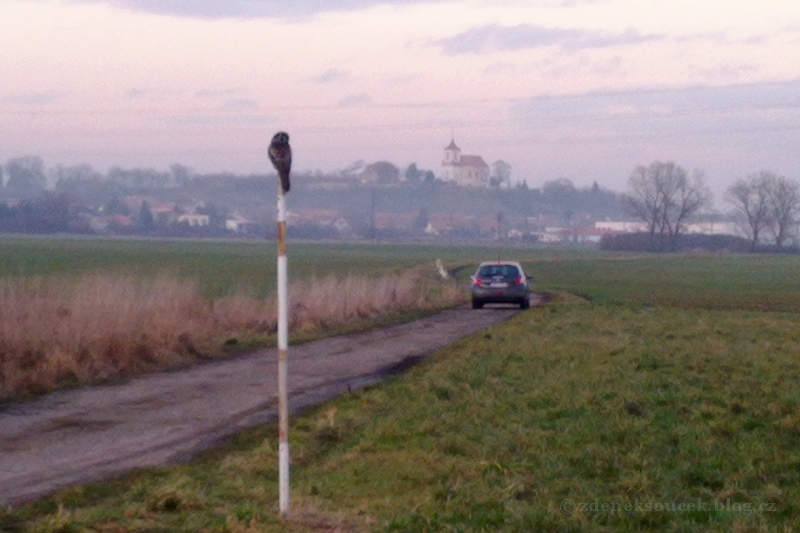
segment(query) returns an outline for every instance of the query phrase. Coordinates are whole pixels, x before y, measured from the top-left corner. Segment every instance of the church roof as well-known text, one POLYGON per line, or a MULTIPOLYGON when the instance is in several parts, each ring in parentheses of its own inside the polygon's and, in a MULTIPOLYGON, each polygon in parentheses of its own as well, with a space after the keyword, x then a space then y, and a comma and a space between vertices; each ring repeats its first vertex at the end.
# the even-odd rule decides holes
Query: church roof
POLYGON ((451 143, 444 149, 447 150, 456 150, 460 151, 460 148, 457 147, 454 142, 454 139, 451 139, 451 143))
POLYGON ((480 167, 484 167, 488 168, 488 164, 483 160, 481 156, 473 155, 462 155, 460 159, 460 166, 480 167))

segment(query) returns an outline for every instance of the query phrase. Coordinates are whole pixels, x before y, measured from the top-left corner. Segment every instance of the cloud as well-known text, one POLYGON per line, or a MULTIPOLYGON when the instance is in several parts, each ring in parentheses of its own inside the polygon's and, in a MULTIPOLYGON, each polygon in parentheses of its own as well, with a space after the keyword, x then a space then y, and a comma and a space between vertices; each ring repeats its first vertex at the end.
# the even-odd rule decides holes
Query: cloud
POLYGON ((346 97, 339 102, 339 107, 354 107, 358 106, 367 105, 372 102, 371 98, 366 94, 354 94, 346 97))
POLYGON ((214 98, 222 96, 227 97, 235 95, 239 93, 241 89, 232 88, 227 89, 217 90, 202 89, 196 92, 193 96, 200 98, 214 98))
POLYGON ((142 89, 131 89, 125 93, 126 98, 131 99, 138 99, 144 97, 147 93, 148 92, 142 89))
POLYGON ((562 0, 555 3, 558 7, 573 7, 581 5, 585 5, 599 3, 610 3, 610 0, 562 0))
POLYGON ((239 126, 243 125, 247 126, 251 125, 260 126, 272 124, 277 122, 277 118, 273 116, 264 114, 231 114, 227 115, 215 114, 184 114, 182 115, 172 115, 164 118, 163 121, 170 125, 185 126, 239 126))
POLYGON ((781 83, 740 85, 721 87, 695 87, 588 93, 569 96, 545 96, 512 102, 509 112, 515 116, 524 130, 562 139, 564 143, 587 142, 617 143, 622 142, 656 142, 660 139, 678 139, 682 142, 702 136, 704 145, 730 145, 746 139, 750 145, 755 146, 774 141, 768 134, 800 130, 800 80, 781 83))
POLYGON ((418 81, 423 78, 419 74, 409 73, 404 74, 400 74, 386 78, 385 82, 390 85, 401 85, 410 83, 418 81))
POLYGON ((758 65, 744 64, 737 64, 721 63, 712 68, 698 70, 697 74, 706 79, 712 82, 728 81, 733 80, 733 81, 740 80, 743 75, 751 74, 759 71, 758 65))
POLYGON ((250 109, 254 109, 258 108, 258 102, 252 99, 242 98, 232 98, 226 100, 223 105, 223 108, 228 111, 240 111, 250 109))
POLYGON ((581 30, 557 28, 548 28, 526 24, 514 26, 503 26, 496 24, 490 24, 467 30, 453 36, 437 40, 432 43, 441 47, 446 55, 477 54, 539 48, 554 46, 566 51, 575 51, 585 49, 629 45, 662 40, 664 36, 656 34, 642 34, 632 29, 619 33, 606 33, 581 30))
POLYGON ((540 63, 539 68, 550 77, 561 77, 568 78, 579 73, 588 73, 594 75, 601 75, 606 76, 617 75, 624 71, 624 63, 621 57, 617 56, 601 60, 589 57, 585 53, 561 59, 559 62, 555 62, 547 60, 540 63))
POLYGON ((515 64, 511 63, 503 62, 498 62, 490 65, 483 70, 483 73, 487 75, 492 75, 513 74, 517 72, 518 68, 515 64))
POLYGON ((124 9, 149 13, 208 19, 235 18, 280 18, 296 20, 308 19, 319 13, 335 11, 354 11, 387 4, 394 5, 408 5, 431 2, 432 0, 307 0, 300 1, 274 0, 109 0, 67 0, 73 3, 100 3, 124 9))
POLYGON ((50 104, 61 97, 55 93, 49 92, 51 93, 25 93, 8 95, 0 97, 0 101, 4 103, 23 105, 32 105, 30 106, 50 104))
POLYGON ((319 75, 311 80, 318 83, 329 83, 343 81, 349 78, 350 74, 348 71, 344 71, 339 69, 332 68, 319 75))

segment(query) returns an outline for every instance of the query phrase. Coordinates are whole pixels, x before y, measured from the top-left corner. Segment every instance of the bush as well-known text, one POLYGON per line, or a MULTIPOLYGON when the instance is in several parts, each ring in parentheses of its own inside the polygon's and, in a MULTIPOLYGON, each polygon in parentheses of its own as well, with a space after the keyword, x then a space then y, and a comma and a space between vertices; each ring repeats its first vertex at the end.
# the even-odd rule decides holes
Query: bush
MULTIPOLYGON (((746 239, 730 235, 712 235, 688 234, 679 236, 678 251, 698 250, 708 252, 744 253, 750 251, 750 242, 746 239)), ((600 249, 611 251, 631 251, 635 252, 656 251, 666 251, 659 248, 657 242, 652 242, 649 233, 641 232, 612 235, 604 235, 600 242, 600 249)))

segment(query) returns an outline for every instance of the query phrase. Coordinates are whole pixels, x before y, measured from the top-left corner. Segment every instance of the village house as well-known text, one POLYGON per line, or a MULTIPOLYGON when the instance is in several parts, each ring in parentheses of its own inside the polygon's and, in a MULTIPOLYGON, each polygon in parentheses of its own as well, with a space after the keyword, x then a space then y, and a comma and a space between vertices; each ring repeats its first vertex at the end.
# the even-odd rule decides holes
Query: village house
POLYGON ((210 215, 201 214, 188 213, 177 216, 177 222, 186 224, 193 227, 208 226, 210 223, 210 215))

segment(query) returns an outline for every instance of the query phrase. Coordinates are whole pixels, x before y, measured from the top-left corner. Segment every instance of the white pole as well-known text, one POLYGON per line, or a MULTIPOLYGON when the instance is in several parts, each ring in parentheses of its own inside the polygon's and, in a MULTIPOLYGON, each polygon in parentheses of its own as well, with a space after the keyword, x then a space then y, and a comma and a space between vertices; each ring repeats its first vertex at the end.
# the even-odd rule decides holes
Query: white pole
POLYGON ((288 338, 288 274, 286 250, 286 208, 284 191, 279 186, 278 199, 278 229, 277 256, 278 308, 278 369, 279 391, 279 504, 281 517, 286 517, 289 511, 290 499, 289 468, 288 419, 287 364, 288 338))

